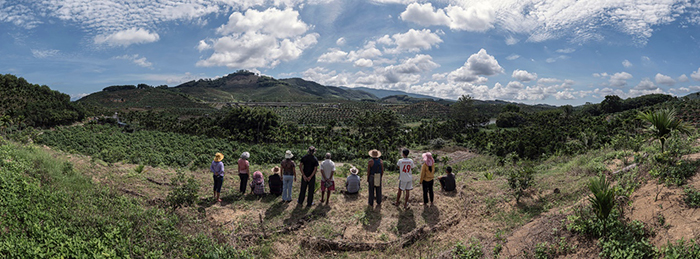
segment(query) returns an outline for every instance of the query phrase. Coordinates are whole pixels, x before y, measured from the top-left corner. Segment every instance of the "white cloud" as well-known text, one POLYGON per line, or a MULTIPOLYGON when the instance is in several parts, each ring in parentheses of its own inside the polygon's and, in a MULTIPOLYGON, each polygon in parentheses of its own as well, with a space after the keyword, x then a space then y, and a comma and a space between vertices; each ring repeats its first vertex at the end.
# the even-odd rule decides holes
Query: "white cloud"
POLYGON ((509 46, 517 44, 519 41, 518 39, 512 36, 508 36, 505 41, 506 45, 510 45, 509 46))
POLYGON ((129 60, 133 62, 135 64, 141 67, 150 68, 152 68, 152 63, 148 61, 145 57, 141 57, 137 54, 133 54, 135 55, 128 55, 118 56, 114 58, 119 59, 129 60))
POLYGON ((420 74, 439 67, 437 63, 433 62, 431 56, 423 54, 419 54, 414 57, 402 61, 402 63, 398 65, 391 65, 384 68, 377 69, 376 73, 384 78, 384 82, 390 83, 407 82, 417 83, 420 78, 420 74))
POLYGON ((397 53, 403 51, 417 52, 421 50, 430 49, 440 43, 443 42, 440 36, 428 29, 418 30, 410 29, 408 32, 395 34, 390 37, 386 35, 379 39, 377 42, 387 45, 396 45, 396 49, 388 49, 387 52, 392 53, 397 53))
POLYGON ((513 71, 512 76, 514 78, 522 82, 527 82, 532 81, 537 79, 537 74, 535 73, 530 73, 524 70, 519 70, 517 69, 513 71))
POLYGON ((359 67, 371 67, 373 66, 373 62, 372 60, 361 58, 363 59, 359 59, 354 62, 354 66, 359 67))
POLYGON ((576 50, 572 48, 567 48, 565 49, 557 49, 556 52, 559 53, 563 53, 567 54, 575 52, 576 50))
POLYGON ((199 44, 198 44, 197 48, 200 52, 202 51, 207 50, 212 48, 213 47, 204 40, 200 40, 199 44))
MULTIPOLYGON (((644 78, 638 85, 633 88, 636 90, 655 90, 658 88, 650 79, 646 78, 644 78)), ((657 75, 658 77, 658 74, 657 75)))
POLYGON ((153 33, 145 29, 141 28, 132 28, 124 30, 115 32, 110 34, 100 35, 94 37, 94 44, 106 44, 110 46, 121 46, 125 47, 133 44, 137 44, 150 43, 155 42, 159 40, 159 35, 153 31, 153 33))
POLYGON ((610 86, 617 87, 621 87, 627 85, 627 81, 625 81, 634 77, 630 74, 626 72, 620 72, 614 74, 610 76, 609 83, 610 86))
POLYGON ((447 26, 453 30, 479 31, 483 32, 493 28, 496 20, 496 10, 487 2, 483 3, 474 3, 464 6, 450 5, 442 9, 435 9, 431 3, 422 4, 416 3, 409 4, 406 9, 400 16, 402 20, 416 23, 423 26, 440 25, 447 26))
POLYGON ((483 76, 491 76, 503 73, 504 69, 500 66, 495 58, 487 53, 483 48, 479 52, 470 56, 463 66, 449 73, 448 79, 453 82, 466 82, 476 84, 482 84, 489 80, 483 76))
POLYGON ((538 81, 539 84, 552 84, 561 82, 561 80, 554 78, 540 78, 538 81))
POLYGON ((52 57, 58 54, 59 52, 59 50, 52 49, 44 50, 31 49, 32 55, 36 58, 45 58, 52 57))
POLYGON ((626 68, 632 67, 633 65, 630 61, 626 60, 625 59, 622 63, 622 65, 626 68))
POLYGON ((697 69, 699 70, 692 72, 691 77, 693 79, 696 81, 700 81, 700 68, 697 69))
POLYGON ((346 41, 347 40, 343 37, 341 37, 336 40, 336 45, 341 46, 345 45, 346 41))
POLYGON ((681 74, 683 75, 679 76, 677 80, 679 81, 677 82, 688 82, 689 80, 689 79, 685 74, 681 74))
POLYGON ((675 85, 676 81, 672 78, 669 76, 664 75, 659 73, 657 73, 655 77, 655 80, 657 84, 665 85, 667 86, 671 86, 675 85))
POLYGON ((263 11, 249 10, 244 13, 234 12, 229 18, 228 22, 217 29, 218 33, 224 35, 220 38, 213 40, 213 48, 214 52, 209 58, 196 62, 197 66, 209 67, 214 66, 225 66, 231 68, 248 68, 275 67, 281 62, 297 59, 304 50, 316 44, 320 35, 316 33, 307 33, 309 26, 299 19, 299 13, 291 9, 280 10, 275 8, 271 8, 263 11))
POLYGON ((506 57, 507 60, 514 60, 519 58, 521 56, 516 54, 512 54, 506 57))
POLYGON ((348 73, 338 73, 334 70, 330 71, 326 68, 320 67, 317 67, 308 69, 302 73, 304 79, 309 80, 325 85, 341 86, 345 86, 349 85, 349 77, 352 76, 348 73))
POLYGON ((341 50, 332 48, 327 52, 323 54, 318 58, 317 62, 332 63, 345 62, 347 57, 348 53, 341 50))

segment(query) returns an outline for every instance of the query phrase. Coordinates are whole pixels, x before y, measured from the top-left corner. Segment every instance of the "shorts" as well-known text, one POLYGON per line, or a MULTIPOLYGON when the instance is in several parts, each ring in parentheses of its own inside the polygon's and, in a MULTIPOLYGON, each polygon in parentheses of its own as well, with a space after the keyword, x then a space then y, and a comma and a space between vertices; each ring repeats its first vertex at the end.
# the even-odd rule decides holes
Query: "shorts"
POLYGON ((328 180, 330 181, 321 181, 321 191, 326 191, 326 190, 330 191, 334 191, 335 190, 334 185, 334 181, 332 180, 328 180))
POLYGON ((410 181, 403 181, 399 180, 399 189, 402 190, 411 190, 413 189, 412 180, 410 181))

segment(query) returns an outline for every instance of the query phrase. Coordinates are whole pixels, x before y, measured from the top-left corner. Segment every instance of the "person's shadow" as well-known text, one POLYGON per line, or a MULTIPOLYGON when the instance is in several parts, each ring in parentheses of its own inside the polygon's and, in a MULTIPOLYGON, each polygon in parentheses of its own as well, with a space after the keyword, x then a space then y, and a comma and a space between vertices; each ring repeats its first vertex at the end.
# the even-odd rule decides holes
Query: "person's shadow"
POLYGON ((343 196, 345 200, 345 202, 352 202, 358 200, 360 195, 359 193, 355 194, 347 194, 347 192, 346 191, 342 191, 343 196))
POLYGON ((413 211, 412 209, 402 211, 399 215, 398 221, 396 226, 399 234, 402 235, 406 234, 410 232, 416 228, 416 224, 413 211))
POLYGON ((430 207, 425 207, 422 213, 422 217, 423 217, 425 222, 428 226, 433 227, 440 221, 440 213, 439 209, 435 206, 428 206, 430 207))
POLYGON ((364 215, 362 220, 363 228, 368 231, 372 232, 376 232, 380 224, 382 218, 380 205, 377 205, 377 209, 375 209, 370 206, 366 206, 365 210, 364 211, 364 215))
POLYGON ((269 220, 278 216, 287 209, 289 205, 287 202, 279 201, 273 205, 268 208, 265 212, 265 220, 269 220))

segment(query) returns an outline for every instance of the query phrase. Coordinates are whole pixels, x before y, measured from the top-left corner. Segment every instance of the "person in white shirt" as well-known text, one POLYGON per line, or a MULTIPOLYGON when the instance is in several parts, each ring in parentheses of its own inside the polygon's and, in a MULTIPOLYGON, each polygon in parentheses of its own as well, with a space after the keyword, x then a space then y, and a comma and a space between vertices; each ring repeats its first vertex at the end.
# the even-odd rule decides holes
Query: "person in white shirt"
POLYGON ((330 204, 329 203, 331 191, 335 191, 334 184, 334 180, 333 176, 335 172, 335 165, 331 158, 331 154, 326 152, 325 156, 325 160, 321 164, 321 178, 322 176, 321 183, 321 198, 320 202, 323 203, 324 201, 324 190, 326 193, 326 205, 330 204))
POLYGON ((415 166, 413 160, 407 157, 409 153, 409 149, 403 149, 402 152, 403 158, 398 161, 397 164, 400 172, 399 181, 399 188, 395 205, 399 207, 400 203, 401 192, 405 190, 405 200, 404 209, 408 209, 408 203, 410 190, 414 189, 413 188, 412 181, 412 170, 415 166))

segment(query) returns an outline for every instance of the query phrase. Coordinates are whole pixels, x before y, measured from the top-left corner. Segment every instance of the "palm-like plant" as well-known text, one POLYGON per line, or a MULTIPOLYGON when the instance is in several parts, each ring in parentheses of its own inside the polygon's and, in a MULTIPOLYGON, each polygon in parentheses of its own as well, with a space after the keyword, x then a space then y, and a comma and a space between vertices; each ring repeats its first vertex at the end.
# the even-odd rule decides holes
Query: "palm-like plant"
POLYGON ((646 113, 641 112, 638 114, 638 118, 651 123, 648 129, 654 136, 656 138, 660 140, 662 154, 664 151, 664 145, 668 136, 669 136, 672 131, 677 131, 680 133, 689 134, 692 128, 690 125, 677 118, 675 110, 671 109, 662 109, 655 111, 650 111, 646 113))
POLYGON ((610 187, 610 182, 607 181, 605 175, 601 175, 598 179, 591 179, 588 185, 589 188, 592 193, 588 198, 598 219, 603 222, 603 235, 605 235, 607 226, 607 220, 609 216, 616 204, 615 195, 615 189, 610 187))

